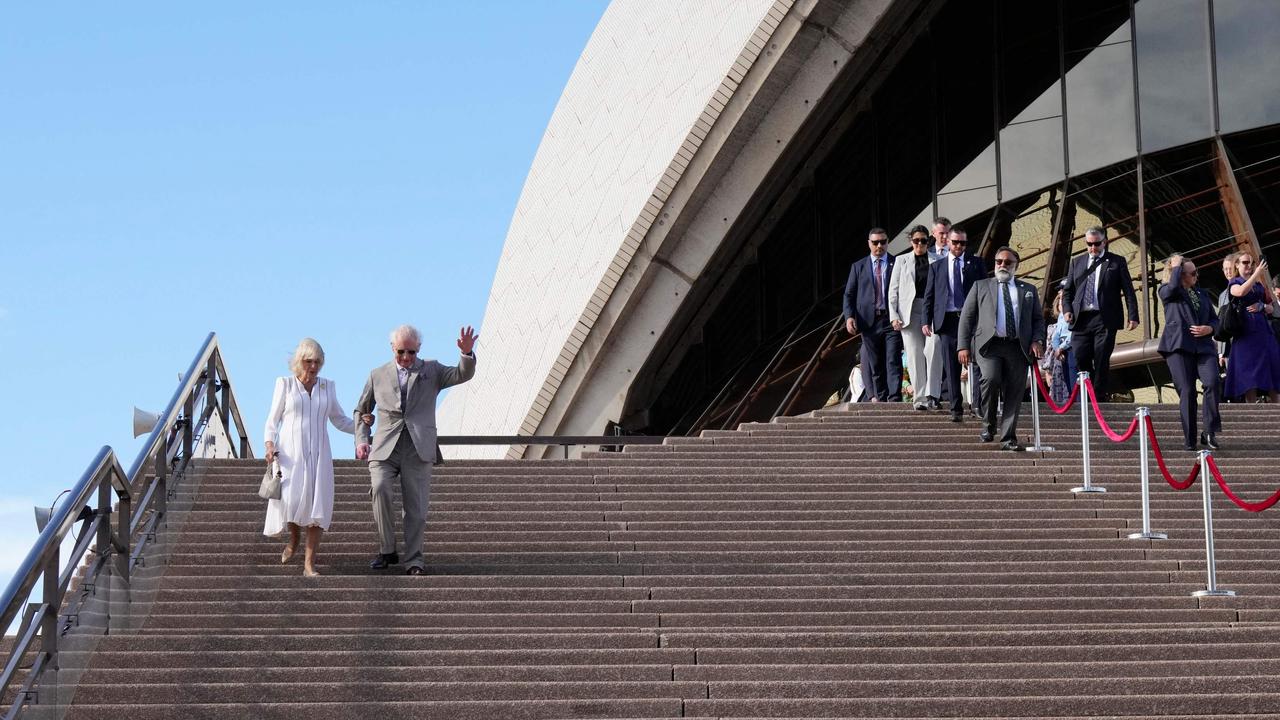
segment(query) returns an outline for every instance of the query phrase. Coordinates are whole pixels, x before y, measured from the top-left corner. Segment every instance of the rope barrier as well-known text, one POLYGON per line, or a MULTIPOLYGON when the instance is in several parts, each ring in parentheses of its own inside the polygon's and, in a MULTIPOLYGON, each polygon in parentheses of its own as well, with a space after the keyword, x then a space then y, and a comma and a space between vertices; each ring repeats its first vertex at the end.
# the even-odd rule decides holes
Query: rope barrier
POLYGON ((1085 383, 1093 409, 1096 418, 1100 429, 1110 440, 1117 443, 1124 442, 1132 437, 1138 426, 1138 418, 1135 416, 1131 421, 1126 431, 1122 434, 1117 433, 1110 428, 1103 415, 1096 397, 1095 391, 1092 382, 1086 378, 1085 383))
POLYGON ((1174 479, 1168 470, 1156 436, 1152 419, 1148 415, 1145 420, 1146 428, 1159 469, 1167 483, 1176 490, 1185 490, 1191 488, 1201 468, 1198 463, 1194 465, 1190 473, 1185 481, 1179 481, 1174 479))
POLYGON ((1050 391, 1045 382, 1038 365, 1032 364, 1033 373, 1036 381, 1039 387, 1041 396, 1050 410, 1056 414, 1065 414, 1074 404, 1077 399, 1079 391, 1079 382, 1073 385, 1071 394, 1065 403, 1060 406, 1055 403, 1051 396, 1050 391))
POLYGON ((1257 503, 1250 503, 1240 498, 1232 491, 1223 478, 1212 455, 1209 455, 1207 459, 1209 469, 1215 480, 1226 496, 1239 507, 1249 512, 1261 512, 1273 506, 1280 501, 1280 490, 1278 490, 1267 499, 1257 503))

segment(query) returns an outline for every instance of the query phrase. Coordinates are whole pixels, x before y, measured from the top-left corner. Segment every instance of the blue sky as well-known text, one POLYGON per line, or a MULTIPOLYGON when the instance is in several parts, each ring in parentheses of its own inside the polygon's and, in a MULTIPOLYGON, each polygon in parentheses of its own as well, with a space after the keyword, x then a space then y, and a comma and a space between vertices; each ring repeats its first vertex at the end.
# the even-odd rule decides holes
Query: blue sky
MULTIPOLYGON (((387 331, 405 321, 423 329, 426 354, 452 359, 458 325, 480 323, 501 246, 530 163, 565 82, 606 6, 606 0, 491 0, 457 3, 407 2, 9 3, 0 8, 0 306, 0 587, 36 538, 30 510, 73 484, 101 445, 112 445, 127 468, 140 444, 130 436, 131 407, 160 410, 207 332, 217 331, 256 449, 273 385, 300 337, 315 337, 328 353, 325 370, 349 410, 369 370, 388 359, 387 331)), ((349 437, 334 435, 336 455, 349 458, 349 437)))

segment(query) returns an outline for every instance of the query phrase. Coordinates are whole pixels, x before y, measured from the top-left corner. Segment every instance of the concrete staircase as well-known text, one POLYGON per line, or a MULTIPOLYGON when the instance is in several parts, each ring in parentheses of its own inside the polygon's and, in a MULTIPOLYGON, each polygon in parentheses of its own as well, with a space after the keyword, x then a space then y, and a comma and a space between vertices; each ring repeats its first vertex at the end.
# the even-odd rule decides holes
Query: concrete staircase
MULTIPOLYGON (((260 536, 264 504, 255 495, 261 462, 211 462, 188 488, 192 507, 172 541, 147 619, 136 633, 111 633, 89 657, 70 718, 160 718, 450 718, 861 717, 865 718, 1159 716, 1280 718, 1280 510, 1252 515, 1230 506, 1215 488, 1219 584, 1241 593, 1235 598, 1193 598, 1206 581, 1199 487, 1177 493, 1154 477, 1154 527, 1171 533, 1165 543, 1124 539, 1140 527, 1136 439, 1118 447, 1094 433, 1094 480, 1107 494, 1076 497, 1068 489, 1080 482, 1078 414, 1045 418, 1045 438, 1058 452, 1007 454, 977 441, 979 425, 899 407, 867 404, 569 461, 455 461, 437 470, 427 534, 428 577, 368 570, 375 548, 366 470, 353 460, 338 463, 335 521, 320 550, 320 579, 301 578, 299 561, 280 566, 280 543, 260 536)), ((1237 493, 1258 500, 1279 487, 1280 407, 1225 405, 1220 466, 1237 493)), ((1174 473, 1184 477, 1195 456, 1181 450, 1175 407, 1152 411, 1174 473)), ((1110 404, 1106 414, 1123 428, 1133 408, 1110 404)))

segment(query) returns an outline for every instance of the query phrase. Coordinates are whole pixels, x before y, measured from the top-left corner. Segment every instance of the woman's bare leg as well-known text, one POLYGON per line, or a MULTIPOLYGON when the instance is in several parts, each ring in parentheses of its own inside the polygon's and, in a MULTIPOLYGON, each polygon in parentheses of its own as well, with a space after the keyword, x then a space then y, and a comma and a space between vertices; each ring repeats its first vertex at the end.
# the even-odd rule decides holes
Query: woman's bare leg
POLYGON ((293 557, 297 549, 300 538, 300 529, 298 525, 294 523, 288 523, 289 539, 281 555, 281 563, 285 564, 293 557))
POLYGON ((314 558, 319 546, 321 536, 323 531, 321 527, 317 526, 309 526, 307 529, 306 543, 304 553, 304 575, 311 577, 319 575, 314 566, 314 558))

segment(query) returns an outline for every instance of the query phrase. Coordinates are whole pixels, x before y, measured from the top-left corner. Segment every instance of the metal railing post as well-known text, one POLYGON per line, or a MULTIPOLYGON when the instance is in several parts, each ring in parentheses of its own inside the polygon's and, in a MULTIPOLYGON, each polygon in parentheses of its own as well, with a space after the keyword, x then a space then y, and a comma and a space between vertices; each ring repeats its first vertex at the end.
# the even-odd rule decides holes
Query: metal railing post
POLYGON ((1130 539, 1161 540, 1169 539, 1166 533, 1152 531, 1151 526, 1149 477, 1149 442, 1146 424, 1150 409, 1144 406, 1137 409, 1138 426, 1138 433, 1140 437, 1140 456, 1142 519, 1142 532, 1132 533, 1126 536, 1130 539))
POLYGON ((46 609, 41 620, 42 650, 47 658, 47 670, 58 671, 58 640, 60 633, 58 626, 58 616, 62 603, 60 588, 60 549, 55 549, 44 568, 42 596, 46 609))
POLYGON ((1219 589, 1216 583, 1216 566, 1212 520, 1211 497, 1211 485, 1208 467, 1208 459, 1211 453, 1207 450, 1203 450, 1198 453, 1200 464, 1200 479, 1202 486, 1202 492, 1204 519, 1207 575, 1207 589, 1190 593, 1194 597, 1216 596, 1236 596, 1233 590, 1219 589))
POLYGON ((1036 451, 1054 451, 1054 447, 1042 445, 1041 438, 1041 431, 1039 407, 1040 398, 1039 393, 1038 384, 1035 380, 1033 368, 1028 367, 1028 379, 1031 389, 1033 431, 1034 439, 1034 446, 1030 449, 1036 451))
POLYGON ((1092 485, 1091 478, 1091 464, 1088 425, 1090 406, 1086 383, 1091 375, 1086 371, 1079 371, 1077 381, 1079 386, 1078 399, 1081 409, 1082 466, 1083 480, 1082 486, 1072 488, 1071 493, 1106 493, 1106 488, 1092 485))

